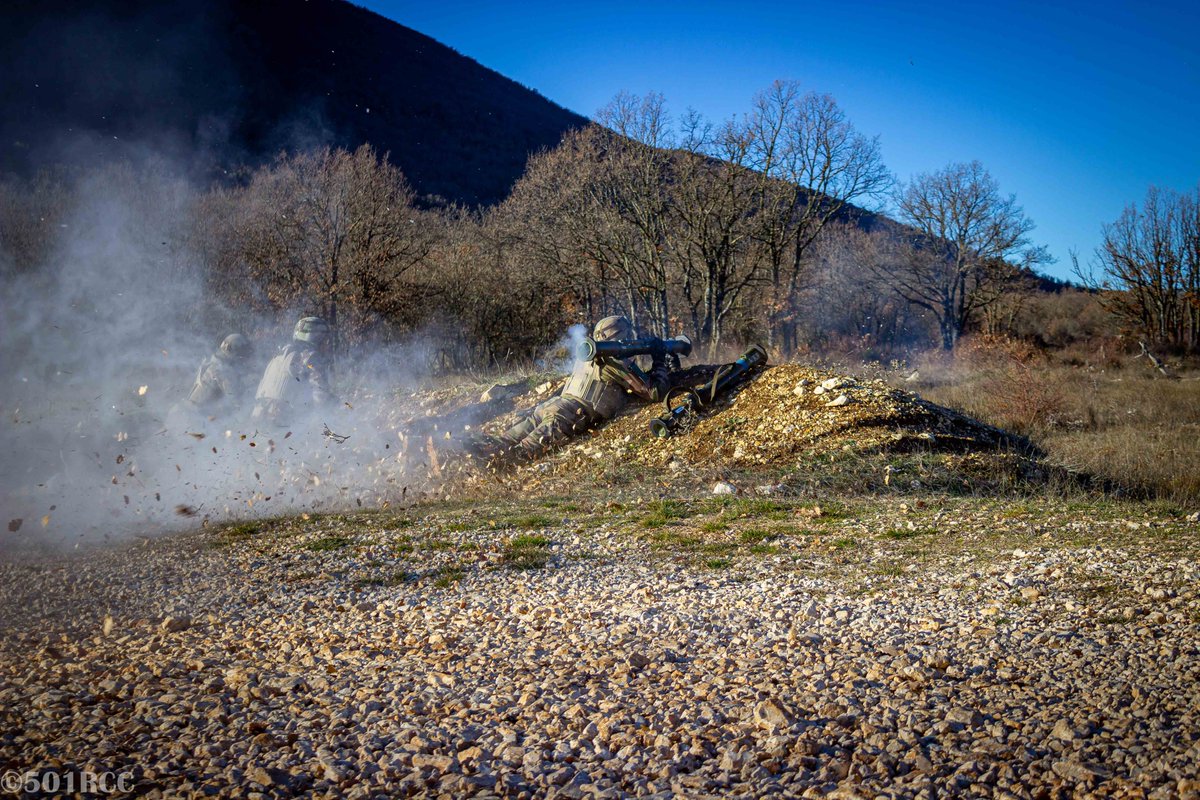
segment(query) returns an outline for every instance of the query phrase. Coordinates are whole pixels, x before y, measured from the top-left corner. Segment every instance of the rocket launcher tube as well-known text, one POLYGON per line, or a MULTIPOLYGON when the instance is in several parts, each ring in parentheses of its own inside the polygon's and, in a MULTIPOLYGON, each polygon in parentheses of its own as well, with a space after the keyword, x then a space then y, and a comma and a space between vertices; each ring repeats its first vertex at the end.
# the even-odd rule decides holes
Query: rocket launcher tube
POLYGON ((692 352, 692 342, 687 336, 681 335, 670 339, 649 338, 634 340, 598 342, 589 337, 583 340, 577 348, 576 356, 577 360, 590 362, 600 357, 622 359, 642 355, 653 355, 657 354, 687 356, 692 352))
POLYGON ((715 401, 744 380, 749 374, 767 362, 766 350, 754 344, 732 364, 720 368, 709 382, 696 389, 672 390, 663 401, 667 412, 650 423, 651 432, 658 437, 669 437, 688 415, 696 412, 715 401))

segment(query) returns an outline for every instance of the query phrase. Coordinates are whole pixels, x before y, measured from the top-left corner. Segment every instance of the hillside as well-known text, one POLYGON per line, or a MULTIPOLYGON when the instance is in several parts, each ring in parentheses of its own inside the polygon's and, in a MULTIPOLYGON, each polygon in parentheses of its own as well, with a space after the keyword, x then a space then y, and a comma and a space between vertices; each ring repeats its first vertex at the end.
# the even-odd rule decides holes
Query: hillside
POLYGON ((134 0, 16 0, 0 12, 0 170, 27 173, 52 163, 84 164, 115 156, 136 156, 147 148, 173 155, 201 174, 220 174, 237 166, 260 164, 281 150, 324 144, 352 148, 366 141, 391 155, 420 193, 471 204, 501 200, 524 168, 529 152, 556 144, 563 133, 586 120, 426 36, 342 0, 212 0, 205 2, 134 0))

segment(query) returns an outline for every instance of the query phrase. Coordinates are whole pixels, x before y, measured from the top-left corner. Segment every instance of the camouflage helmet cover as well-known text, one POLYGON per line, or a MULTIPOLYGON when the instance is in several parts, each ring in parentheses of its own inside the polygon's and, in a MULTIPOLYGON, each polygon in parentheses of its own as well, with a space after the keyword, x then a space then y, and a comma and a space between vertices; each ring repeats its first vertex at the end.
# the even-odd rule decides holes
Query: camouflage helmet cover
POLYGON ((223 358, 228 359, 244 359, 250 357, 253 352, 253 346, 248 338, 240 334, 234 333, 225 337, 220 344, 218 350, 218 355, 223 358))
POLYGON ((307 342, 315 345, 321 343, 327 336, 329 332, 329 325, 321 317, 306 317, 299 320, 294 328, 293 339, 297 341, 307 342))
POLYGON ((622 316, 614 315, 602 319, 594 326, 593 337, 598 342, 626 340, 632 338, 632 326, 628 319, 622 316))

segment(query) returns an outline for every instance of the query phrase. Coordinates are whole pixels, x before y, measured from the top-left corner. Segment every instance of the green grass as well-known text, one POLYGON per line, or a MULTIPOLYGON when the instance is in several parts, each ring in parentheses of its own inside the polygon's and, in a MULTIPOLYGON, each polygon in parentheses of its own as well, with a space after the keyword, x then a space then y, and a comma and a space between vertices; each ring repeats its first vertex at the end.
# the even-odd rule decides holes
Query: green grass
POLYGON ((711 512, 719 512, 722 518, 727 520, 763 517, 773 520, 779 520, 786 519, 791 511, 791 505, 764 498, 741 498, 723 497, 709 500, 706 505, 711 512))
POLYGON ((454 564, 439 568, 435 574, 436 576, 433 582, 434 587, 443 589, 449 588, 462 580, 465 576, 465 571, 462 565, 458 564, 454 564))
POLYGON ((710 558, 704 560, 702 563, 705 568, 713 570, 723 570, 729 568, 733 563, 731 559, 725 558, 710 558))
POLYGON ((739 545, 733 542, 707 542, 699 545, 698 552, 711 555, 716 555, 731 554, 738 551, 739 545))
POLYGON ((554 525, 554 519, 544 515, 531 514, 514 517, 508 520, 508 526, 519 529, 544 529, 554 525))
POLYGON ((738 538, 741 543, 753 545, 760 544, 773 540, 778 537, 778 534, 772 531, 760 529, 747 529, 738 534, 738 538))
POLYGON ((648 538, 653 549, 661 550, 668 549, 679 549, 690 550, 698 546, 702 542, 699 538, 675 531, 659 531, 649 535, 648 538))
POLYGON ((846 504, 834 501, 819 504, 821 511, 821 515, 808 518, 810 523, 816 525, 829 525, 838 523, 850 518, 853 516, 852 510, 846 504))
POLYGON ((833 548, 841 550, 853 548, 857 546, 856 540, 852 538, 840 538, 832 541, 831 545, 833 548))
POLYGON ((488 521, 488 528, 493 530, 522 529, 528 530, 535 529, 544 529, 553 526, 560 518, 553 518, 544 514, 510 514, 508 515, 498 515, 488 521))
POLYGON ((667 499, 656 501, 647 505, 647 514, 641 518, 641 527, 652 528, 663 527, 675 520, 684 519, 693 514, 686 505, 680 501, 667 499))
POLYGON ((502 563, 509 568, 522 570, 543 568, 549 561, 551 556, 549 549, 550 540, 544 536, 532 535, 519 535, 505 543, 501 558, 502 563))
POLYGON ((720 423, 719 427, 722 431, 729 432, 735 431, 741 426, 747 423, 748 419, 739 415, 727 415, 725 419, 720 423))
POLYGON ((572 512, 579 511, 580 507, 578 503, 557 498, 549 498, 541 502, 542 507, 549 509, 556 509, 565 512, 572 512))
POLYGON ((313 552, 327 552, 337 550, 352 544, 352 539, 346 536, 334 535, 330 535, 321 537, 305 544, 304 548, 313 552))
POLYGON ((250 538, 259 533, 263 527, 259 522, 244 522, 232 526, 224 530, 222 535, 229 541, 238 541, 250 538))

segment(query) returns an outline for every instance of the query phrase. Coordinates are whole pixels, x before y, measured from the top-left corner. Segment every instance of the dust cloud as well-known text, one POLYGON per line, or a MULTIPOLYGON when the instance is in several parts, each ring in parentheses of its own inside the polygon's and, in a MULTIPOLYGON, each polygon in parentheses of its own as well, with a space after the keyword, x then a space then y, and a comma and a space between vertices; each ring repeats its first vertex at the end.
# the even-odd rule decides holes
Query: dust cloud
POLYGON ((286 429, 268 429, 249 420, 253 393, 268 359, 290 339, 292 323, 315 309, 285 309, 273 318, 251 319, 242 309, 223 307, 207 289, 204 266, 188 246, 189 208, 200 195, 181 170, 150 158, 139 164, 92 169, 71 188, 69 206, 57 217, 48 256, 32 268, 0 263, 5 282, 0 308, 5 327, 0 349, 0 410, 4 428, 0 466, 0 549, 90 544, 238 518, 385 505, 407 495, 406 465, 397 458, 403 425, 395 400, 427 377, 430 348, 423 342, 376 351, 338 366, 337 402, 293 420, 286 429), (240 409, 224 417, 206 418, 185 402, 199 366, 227 333, 245 334, 256 345, 240 409))

